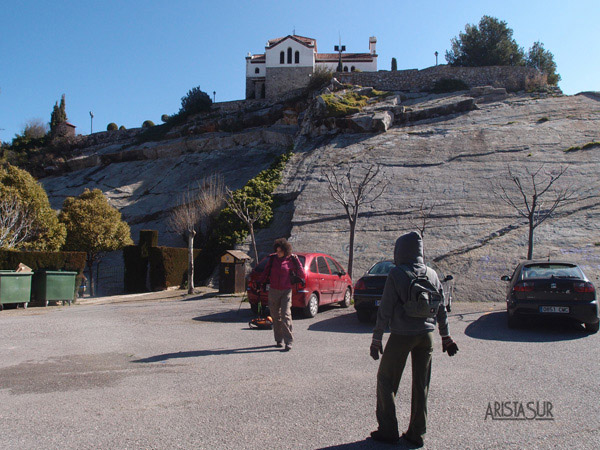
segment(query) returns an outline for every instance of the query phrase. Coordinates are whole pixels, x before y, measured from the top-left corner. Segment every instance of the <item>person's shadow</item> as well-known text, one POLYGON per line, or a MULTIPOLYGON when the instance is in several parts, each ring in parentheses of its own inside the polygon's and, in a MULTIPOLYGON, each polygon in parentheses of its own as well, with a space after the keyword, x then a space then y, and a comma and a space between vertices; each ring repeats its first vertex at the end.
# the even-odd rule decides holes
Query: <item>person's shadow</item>
POLYGON ((149 357, 132 361, 135 363, 146 363, 163 362, 174 359, 191 358, 207 356, 239 354, 262 353, 269 352, 282 351, 271 344, 268 346, 264 346, 230 349, 206 350, 189 351, 163 354, 149 357))
POLYGON ((366 438, 365 440, 358 441, 351 443, 342 444, 326 447, 321 447, 316 450, 347 450, 380 449, 387 449, 391 448, 403 450, 408 449, 413 449, 418 448, 401 439, 397 444, 388 444, 379 442, 374 440, 370 438, 366 438))

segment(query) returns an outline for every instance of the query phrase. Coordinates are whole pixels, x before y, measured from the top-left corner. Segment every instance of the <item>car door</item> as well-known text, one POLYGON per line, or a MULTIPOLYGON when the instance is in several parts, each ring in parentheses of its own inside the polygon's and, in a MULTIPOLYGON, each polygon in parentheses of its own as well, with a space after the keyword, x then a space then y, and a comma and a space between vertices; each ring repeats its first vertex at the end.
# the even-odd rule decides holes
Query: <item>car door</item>
POLYGON ((317 256, 317 264, 319 284, 320 292, 320 304, 325 304, 331 302, 334 289, 334 284, 333 277, 330 272, 329 268, 325 259, 323 256, 317 256))
POLYGON ((332 301, 342 301, 345 291, 345 283, 341 275, 341 271, 339 266, 331 257, 325 257, 326 260, 329 266, 333 279, 332 278, 333 288, 332 301))

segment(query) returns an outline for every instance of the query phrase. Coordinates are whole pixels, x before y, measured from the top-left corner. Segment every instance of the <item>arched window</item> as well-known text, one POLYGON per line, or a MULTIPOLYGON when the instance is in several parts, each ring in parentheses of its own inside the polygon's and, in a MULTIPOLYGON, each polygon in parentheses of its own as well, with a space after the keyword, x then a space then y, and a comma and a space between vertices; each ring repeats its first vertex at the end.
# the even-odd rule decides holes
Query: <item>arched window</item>
POLYGON ((298 64, 299 64, 300 60, 300 55, 299 51, 296 51, 295 54, 295 63, 298 64))
POLYGON ((287 50, 287 63, 290 64, 292 63, 292 50, 293 49, 289 48, 287 50))
POLYGON ((285 62, 285 55, 284 51, 281 51, 280 54, 280 64, 284 64, 285 62))
POLYGON ((351 72, 354 72, 355 70, 355 66, 352 66, 351 68, 351 72))
POLYGON ((258 68, 259 67, 255 68, 255 74, 259 74, 260 73, 260 69, 258 68))
POLYGON ((348 72, 348 66, 344 66, 343 70, 344 72, 348 72))

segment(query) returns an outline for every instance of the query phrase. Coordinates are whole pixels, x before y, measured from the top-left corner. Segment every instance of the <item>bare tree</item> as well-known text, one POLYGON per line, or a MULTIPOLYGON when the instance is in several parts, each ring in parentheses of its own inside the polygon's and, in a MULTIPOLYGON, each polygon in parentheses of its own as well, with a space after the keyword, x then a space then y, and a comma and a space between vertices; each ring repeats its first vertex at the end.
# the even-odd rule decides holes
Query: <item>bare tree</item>
POLYGON ((423 237, 431 222, 432 222, 433 212, 436 206, 435 202, 429 203, 424 199, 420 202, 420 205, 416 206, 411 205, 411 208, 415 209, 414 215, 409 220, 411 227, 415 228, 420 234, 423 237))
POLYGON ((348 274, 352 277, 355 231, 360 207, 372 203, 380 197, 388 186, 389 182, 383 179, 376 179, 380 172, 380 166, 372 164, 368 166, 366 171, 363 176, 354 175, 352 172, 353 166, 349 164, 345 164, 346 168, 339 169, 339 175, 335 168, 330 167, 322 172, 328 182, 328 188, 333 199, 343 206, 350 226, 348 274))
POLYGON ((24 125, 22 131, 22 136, 31 139, 36 139, 44 137, 48 132, 48 124, 41 119, 35 118, 27 121, 24 125))
POLYGON ((8 195, 0 200, 0 248, 7 249, 15 248, 22 242, 28 239, 34 233, 33 226, 33 218, 29 211, 15 195, 8 195))
POLYGON ((562 167, 554 171, 543 171, 543 165, 533 171, 526 168, 525 175, 521 176, 514 174, 510 167, 507 168, 508 178, 517 188, 517 192, 512 192, 500 182, 493 190, 499 198, 515 210, 518 215, 527 219, 529 228, 528 239, 528 247, 527 260, 533 259, 534 234, 535 229, 546 220, 554 215, 559 208, 577 200, 575 191, 569 186, 557 189, 557 181, 567 172, 567 167, 562 167))
POLYGON ((254 231, 254 224, 263 218, 267 211, 264 204, 257 200, 249 198, 243 190, 233 191, 226 187, 226 202, 228 206, 248 227, 250 233, 254 254, 254 261, 255 265, 258 264, 258 255, 254 231))
POLYGON ((173 209, 169 221, 169 225, 171 229, 187 238, 188 248, 188 294, 193 294, 194 290, 194 257, 193 253, 194 243, 194 238, 196 234, 196 229, 201 217, 197 193, 188 189, 185 193, 181 194, 179 199, 178 206, 173 209))
POLYGON ((203 239, 203 244, 205 245, 212 232, 217 217, 225 205, 225 186, 223 177, 218 174, 213 174, 199 181, 199 189, 197 198, 200 216, 199 221, 199 230, 203 239))

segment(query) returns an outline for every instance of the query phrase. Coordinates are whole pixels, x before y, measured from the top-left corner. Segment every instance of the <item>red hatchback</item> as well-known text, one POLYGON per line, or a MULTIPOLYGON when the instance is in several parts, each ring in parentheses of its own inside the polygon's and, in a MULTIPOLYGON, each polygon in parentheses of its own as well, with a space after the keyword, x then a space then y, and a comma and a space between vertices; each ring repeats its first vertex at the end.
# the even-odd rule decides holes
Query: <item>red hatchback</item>
MULTIPOLYGON (((292 307, 301 308, 306 317, 314 317, 317 313, 320 305, 338 303, 343 307, 350 307, 352 295, 352 280, 340 264, 330 256, 322 253, 296 253, 304 269, 306 276, 305 288, 297 284, 293 286, 292 295, 292 307)), ((259 291, 257 283, 266 267, 269 257, 265 257, 252 271, 247 277, 246 284, 249 301, 252 311, 257 313, 259 299, 263 308, 268 306, 268 293, 264 291, 259 291)))

